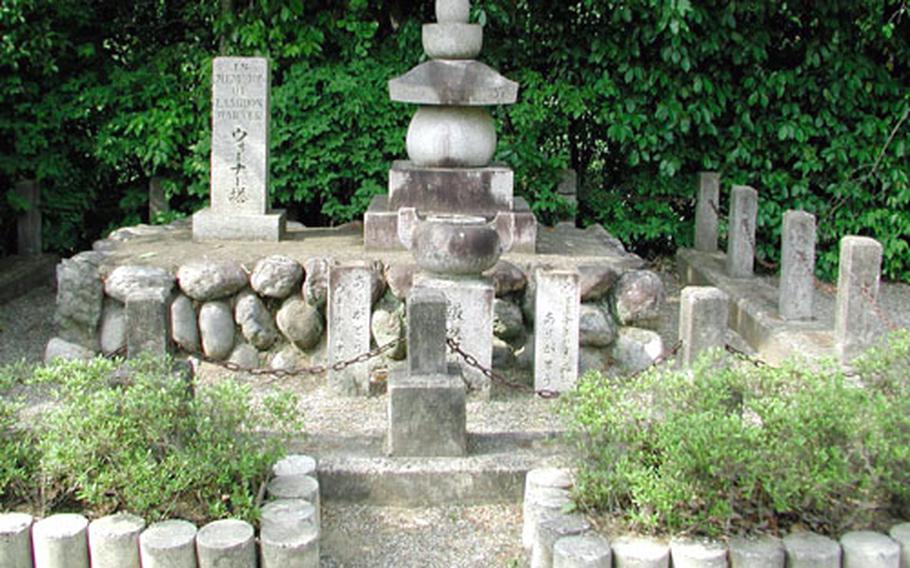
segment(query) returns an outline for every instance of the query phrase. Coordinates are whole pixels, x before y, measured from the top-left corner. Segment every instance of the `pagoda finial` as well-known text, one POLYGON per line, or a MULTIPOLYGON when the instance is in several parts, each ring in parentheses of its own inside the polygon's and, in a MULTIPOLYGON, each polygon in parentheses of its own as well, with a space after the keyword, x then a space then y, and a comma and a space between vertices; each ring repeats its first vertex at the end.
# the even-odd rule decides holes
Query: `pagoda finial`
POLYGON ((470 14, 470 0, 436 0, 435 4, 436 18, 439 23, 468 23, 470 14))

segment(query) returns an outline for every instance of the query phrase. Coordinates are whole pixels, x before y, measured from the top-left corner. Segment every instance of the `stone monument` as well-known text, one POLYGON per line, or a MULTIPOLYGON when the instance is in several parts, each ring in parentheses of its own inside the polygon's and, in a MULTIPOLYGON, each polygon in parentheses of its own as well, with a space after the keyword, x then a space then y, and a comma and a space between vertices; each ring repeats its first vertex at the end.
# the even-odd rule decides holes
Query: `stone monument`
POLYGON ((210 207, 193 214, 193 239, 197 241, 218 240, 279 241, 284 233, 286 221, 284 211, 270 211, 268 197, 269 169, 270 73, 268 59, 257 57, 218 57, 213 60, 212 87, 212 130, 210 207))
POLYGON ((364 217, 364 244, 367 249, 401 249, 398 237, 398 212, 403 208, 413 208, 424 214, 455 214, 479 216, 490 220, 498 215, 510 217, 508 222, 496 225, 502 240, 511 242, 513 250, 534 253, 537 230, 536 221, 526 202, 513 196, 513 171, 503 164, 491 163, 497 142, 495 123, 485 107, 515 103, 519 86, 473 58, 480 54, 483 38, 483 26, 469 23, 470 0, 436 0, 437 23, 423 25, 423 48, 430 60, 389 82, 390 97, 394 101, 420 105, 409 126, 406 143, 409 160, 395 162, 389 172, 389 194, 375 197, 364 217))

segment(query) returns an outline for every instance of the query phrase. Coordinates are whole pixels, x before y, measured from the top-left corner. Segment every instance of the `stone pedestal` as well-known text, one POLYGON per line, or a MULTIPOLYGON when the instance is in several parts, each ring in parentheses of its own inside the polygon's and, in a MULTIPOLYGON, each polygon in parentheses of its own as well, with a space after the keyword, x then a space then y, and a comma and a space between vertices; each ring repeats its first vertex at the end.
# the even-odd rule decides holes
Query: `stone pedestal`
POLYGON ((466 454, 466 412, 465 389, 461 376, 444 374, 410 376, 400 372, 392 375, 388 388, 389 397, 388 416, 389 429, 388 444, 388 453, 393 456, 445 457, 462 456, 466 454))

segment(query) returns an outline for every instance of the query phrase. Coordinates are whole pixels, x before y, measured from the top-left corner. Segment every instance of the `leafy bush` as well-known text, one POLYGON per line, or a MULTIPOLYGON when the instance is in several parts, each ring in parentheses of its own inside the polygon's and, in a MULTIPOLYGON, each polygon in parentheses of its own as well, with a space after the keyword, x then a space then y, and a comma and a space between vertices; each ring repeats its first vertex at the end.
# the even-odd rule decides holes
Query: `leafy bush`
POLYGON ((30 432, 20 427, 18 419, 21 405, 13 394, 14 390, 21 382, 21 376, 25 367, 24 365, 11 365, 0 369, 0 502, 8 499, 13 500, 26 493, 34 476, 35 464, 33 449, 33 440, 30 432))
POLYGON ((728 361, 716 353, 701 357, 690 371, 661 368, 630 378, 585 374, 566 406, 575 438, 583 456, 578 477, 576 498, 582 506, 616 514, 639 530, 713 534, 738 530, 773 529, 796 521, 832 534, 873 523, 883 514, 910 503, 910 377, 905 372, 910 359, 910 332, 895 332, 887 346, 869 353, 857 363, 858 377, 847 377, 832 364, 813 369, 797 363, 775 368, 728 361))
POLYGON ((286 438, 299 430, 294 397, 282 391, 259 404, 252 404, 250 388, 228 380, 196 389, 171 371, 172 361, 148 358, 127 362, 123 370, 115 371, 117 363, 100 358, 85 362, 63 362, 37 369, 32 383, 52 391, 54 402, 33 428, 36 471, 29 481, 40 488, 41 508, 52 510, 78 507, 99 515, 122 509, 153 519, 176 516, 201 521, 229 516, 253 520, 257 512, 257 497, 273 462, 283 455, 286 438))

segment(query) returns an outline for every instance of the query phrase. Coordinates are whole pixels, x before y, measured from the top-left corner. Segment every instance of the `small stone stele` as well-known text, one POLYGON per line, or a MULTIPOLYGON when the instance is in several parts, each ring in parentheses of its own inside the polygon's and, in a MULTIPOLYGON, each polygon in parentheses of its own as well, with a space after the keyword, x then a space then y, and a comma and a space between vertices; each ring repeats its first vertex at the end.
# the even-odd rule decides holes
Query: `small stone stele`
POLYGON ((753 275, 755 248, 755 237, 758 206, 758 194, 756 190, 747 186, 733 186, 731 194, 726 261, 726 274, 732 278, 747 278, 753 275))
POLYGON ((580 303, 579 275, 577 271, 553 270, 538 270, 535 274, 535 300, 536 312, 534 319, 535 358, 534 363, 534 388, 539 391, 544 390, 560 392, 571 390, 577 381, 578 369, 580 303))

